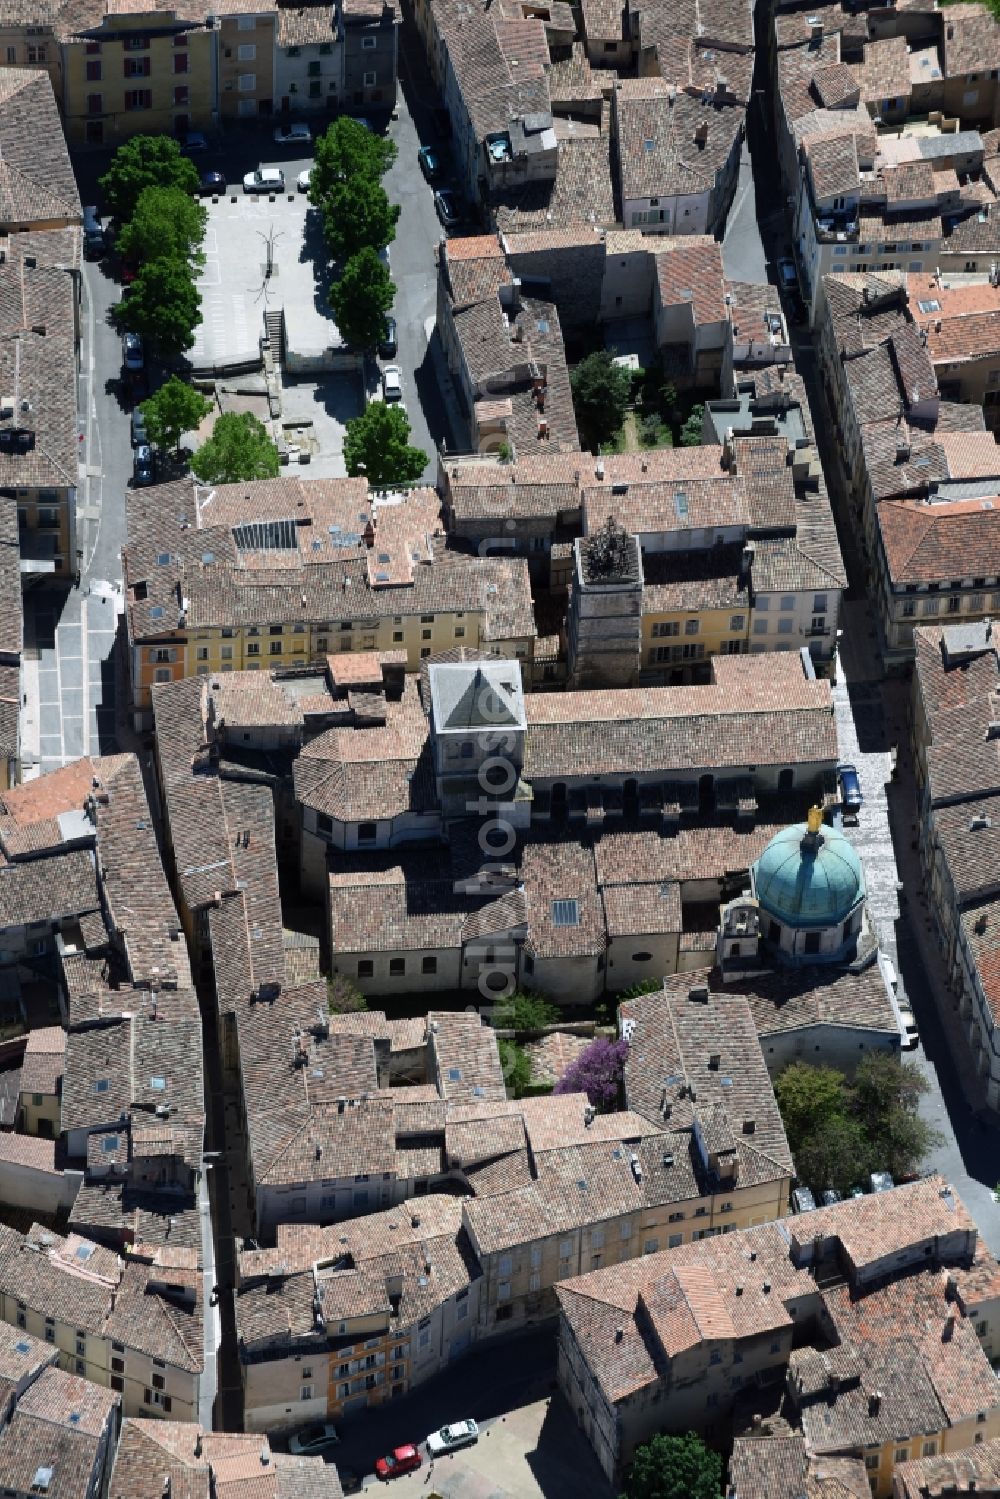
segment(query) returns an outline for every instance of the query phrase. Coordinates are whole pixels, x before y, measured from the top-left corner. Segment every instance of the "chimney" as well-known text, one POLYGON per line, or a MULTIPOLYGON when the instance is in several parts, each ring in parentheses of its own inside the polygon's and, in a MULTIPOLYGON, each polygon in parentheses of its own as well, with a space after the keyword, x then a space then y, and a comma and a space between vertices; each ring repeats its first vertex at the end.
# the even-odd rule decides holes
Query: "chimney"
POLYGON ((707 984, 699 984, 691 987, 689 991, 689 1000, 692 1002, 706 1004, 709 998, 709 990, 707 984))
POLYGON ((693 139, 696 145, 703 146, 707 143, 708 137, 708 121, 702 120, 696 126, 693 139))
POLYGON ((715 1053, 709 1055, 708 1064, 709 1070, 718 1071, 721 1063, 721 1054, 715 1053))
POLYGON ((624 1328, 620 1325, 616 1327, 615 1334, 615 1343, 622 1343, 624 1336, 624 1328))
POLYGON ((868 1414, 873 1417, 879 1414, 882 1398, 882 1392, 877 1390, 870 1393, 868 1399, 868 1414))
POLYGON ((741 556, 740 570, 741 580, 745 578, 748 579, 751 573, 755 556, 755 545, 751 542, 744 545, 741 556))
POLYGON ((584 1110, 584 1124, 587 1129, 592 1125, 596 1112, 593 1106, 588 1105, 584 1110))
POLYGON ((824 33, 823 20, 815 19, 810 22, 810 42, 816 45, 821 44, 824 33))
POLYGON ((194 1456, 198 1458, 202 1457, 202 1431, 200 1425, 197 1429, 194 1451, 194 1456))
POLYGON ((755 1132, 755 1120, 752 1118, 748 1118, 743 1120, 743 1133, 746 1135, 753 1135, 755 1132))
POLYGON ((162 1499, 171 1499, 171 1478, 169 1474, 164 1474, 162 1482, 162 1499))
POLYGON ((954 1334, 956 1320, 954 1314, 950 1314, 945 1318, 942 1334, 942 1342, 950 1342, 954 1334))

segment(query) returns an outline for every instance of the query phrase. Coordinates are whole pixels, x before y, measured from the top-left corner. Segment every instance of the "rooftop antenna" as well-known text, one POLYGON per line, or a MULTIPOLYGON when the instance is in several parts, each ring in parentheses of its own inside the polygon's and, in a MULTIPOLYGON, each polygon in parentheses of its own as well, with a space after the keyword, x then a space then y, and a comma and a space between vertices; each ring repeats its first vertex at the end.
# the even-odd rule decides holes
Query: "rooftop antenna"
POLYGON ((274 274, 275 268, 275 248, 277 240, 283 236, 275 231, 272 224, 266 234, 258 230, 258 236, 264 241, 265 249, 265 259, 261 284, 254 302, 258 302, 262 299, 267 303, 269 296, 269 284, 274 274))

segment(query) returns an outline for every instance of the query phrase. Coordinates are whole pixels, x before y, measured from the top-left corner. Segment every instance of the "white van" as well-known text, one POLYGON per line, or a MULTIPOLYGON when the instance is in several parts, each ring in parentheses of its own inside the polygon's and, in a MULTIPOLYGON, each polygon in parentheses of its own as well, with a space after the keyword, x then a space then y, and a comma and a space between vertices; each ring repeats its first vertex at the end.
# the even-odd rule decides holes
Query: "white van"
POLYGON ((96 205, 90 205, 83 208, 83 228, 85 257, 89 259, 99 258, 105 251, 105 237, 96 205))

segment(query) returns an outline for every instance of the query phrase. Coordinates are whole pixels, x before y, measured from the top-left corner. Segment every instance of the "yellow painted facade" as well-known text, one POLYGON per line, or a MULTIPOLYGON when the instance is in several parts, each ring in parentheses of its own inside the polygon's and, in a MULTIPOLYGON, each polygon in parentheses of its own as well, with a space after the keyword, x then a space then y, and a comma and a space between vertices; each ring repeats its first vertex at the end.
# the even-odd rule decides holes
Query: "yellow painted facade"
POLYGON ((944 1454, 951 1454, 984 1441, 989 1441, 1000 1435, 1000 1407, 995 1407, 990 1411, 982 1413, 984 1418, 981 1422, 973 1418, 936 1432, 925 1432, 906 1441, 886 1442, 879 1448, 865 1448, 863 1456, 874 1499, 890 1499, 892 1492, 892 1477, 895 1466, 899 1463, 944 1454))
POLYGON ((240 14, 221 17, 219 36, 219 114, 222 121, 271 115, 273 111, 274 81, 274 57, 276 18, 274 12, 265 10, 258 14, 240 14))
POLYGON ((0 62, 3 66, 24 68, 39 67, 48 72, 57 102, 62 96, 62 52, 57 38, 50 25, 29 24, 27 12, 29 8, 25 5, 25 19, 15 19, 16 7, 10 8, 7 15, 0 20, 0 62))
POLYGON ((685 669, 719 654, 743 654, 749 651, 750 608, 743 606, 684 611, 644 612, 642 619, 642 669, 644 673, 685 669))
MULTIPOLYGON (((417 671, 422 657, 463 646, 479 647, 482 619, 479 611, 439 611, 433 614, 333 620, 317 624, 256 626, 179 631, 165 635, 155 643, 144 641, 133 649, 134 708, 146 711, 151 705, 151 684, 226 671, 304 667, 331 654, 376 650, 406 650, 408 670, 417 671)), ((503 654, 531 660, 533 641, 528 638, 503 643, 503 654)))
POLYGON ((113 145, 137 133, 175 135, 188 129, 204 129, 212 123, 215 98, 216 33, 201 24, 190 29, 170 11, 125 14, 109 13, 89 37, 75 37, 64 45, 62 106, 69 145, 113 145))

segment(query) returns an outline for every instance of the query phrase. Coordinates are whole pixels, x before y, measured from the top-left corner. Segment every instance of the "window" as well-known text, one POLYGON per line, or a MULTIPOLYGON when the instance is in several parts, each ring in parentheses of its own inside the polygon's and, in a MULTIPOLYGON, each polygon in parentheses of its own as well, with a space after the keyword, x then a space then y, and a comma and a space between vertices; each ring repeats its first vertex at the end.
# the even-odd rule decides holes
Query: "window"
POLYGON ((304 1401, 312 1400, 313 1396, 313 1388, 311 1384, 303 1384, 301 1388, 300 1398, 304 1401))
POLYGON ((745 615, 741 614, 731 615, 730 626, 731 631, 739 631, 745 629, 745 615))
POLYGON ((682 1243, 683 1237, 681 1233, 675 1233, 668 1236, 668 1247, 672 1248, 680 1246, 682 1243))
POLYGON ((6 50, 7 65, 16 65, 17 59, 17 50, 16 46, 8 46, 6 50))
POLYGON ((357 967, 357 976, 360 978, 371 978, 374 974, 374 966, 372 960, 359 960, 357 967))
POLYGON ((562 1240, 559 1246, 559 1257, 561 1260, 570 1259, 572 1252, 572 1242, 569 1240, 562 1240))
POLYGON ((171 673, 169 668, 158 667, 154 673, 154 682, 158 683, 169 682, 171 679, 171 673))
POLYGON ((896 1449, 894 1453, 894 1463, 900 1463, 908 1461, 909 1455, 909 1449, 905 1447, 901 1447, 896 1449))
POLYGON ((376 82, 376 74, 373 72, 365 72, 363 76, 363 86, 367 88, 371 88, 375 86, 376 82))
POLYGON ((241 92, 252 92, 256 90, 256 73, 239 74, 238 81, 238 90, 241 92))
POLYGON ((699 634, 700 622, 697 618, 685 620, 685 625, 684 632, 686 636, 691 636, 699 634))
POLYGON ((367 50, 373 50, 377 44, 377 39, 372 36, 367 36, 362 39, 362 49, 367 50))
POLYGON ((659 1242, 658 1238, 655 1237, 644 1240, 643 1253, 648 1255, 659 1251, 659 1242))
POLYGON ((421 638, 424 640, 428 640, 432 638, 432 629, 426 628, 421 630, 421 638))
MULTIPOLYGON (((511 1286, 509 1281, 503 1281, 498 1284, 497 1295, 498 1302, 504 1302, 509 1300, 511 1296, 511 1286)), ((427 1334, 421 1334, 421 1339, 426 1340, 427 1334)))
POLYGON ((922 1456, 927 1457, 936 1455, 937 1447, 935 1439, 928 1441, 924 1441, 922 1445, 922 1456))
POLYGON ((937 615, 939 606, 939 599, 935 597, 928 597, 923 602, 923 609, 922 611, 925 616, 932 615, 937 615))
POLYGON ((400 976, 405 974, 405 959, 396 957, 390 959, 389 968, 389 972, 391 976, 400 976))
POLYGON ((678 636, 680 632, 680 626, 678 621, 662 621, 653 623, 651 634, 654 638, 671 637, 678 636))
POLYGON ((955 613, 960 612, 960 598, 954 595, 949 597, 947 604, 947 609, 948 613, 955 613))
POLYGON ((403 640, 403 633, 400 629, 392 632, 392 639, 393 643, 401 643, 403 640))
POLYGON ((240 44, 237 49, 237 56, 239 61, 246 61, 255 60, 256 54, 256 44, 240 44))
POLYGON ((787 618, 780 618, 778 622, 778 634, 789 634, 793 632, 794 626, 794 621, 787 618))
POLYGON ((160 1374, 154 1373, 151 1380, 153 1388, 156 1390, 164 1390, 164 1377, 160 1374))
POLYGON ((375 842, 377 837, 377 824, 373 822, 367 822, 358 824, 358 839, 359 843, 366 842, 375 842))
POLYGON ((604 1232, 602 1228, 596 1227, 591 1230, 591 1247, 598 1250, 604 1246, 604 1232))
POLYGON ((102 65, 99 59, 95 61, 87 61, 86 66, 86 78, 88 82, 96 81, 100 81, 102 76, 102 65))
POLYGON ((182 74, 186 74, 189 70, 189 56, 187 52, 175 53, 173 59, 173 71, 175 75, 182 74))
POLYGON ((123 66, 125 78, 149 77, 151 64, 149 56, 142 58, 125 58, 123 66))
POLYGON ((110 1385, 113 1390, 120 1393, 124 1391, 124 1380, 122 1376, 117 1374, 113 1374, 110 1379, 110 1385))
POLYGON ((878 1470, 880 1459, 878 1454, 869 1454, 865 1456, 865 1466, 867 1470, 878 1470))
POLYGON ((794 595, 782 595, 780 602, 780 608, 782 612, 787 612, 794 611, 795 605, 795 600, 794 595))
POLYGON ((908 599, 903 601, 902 612, 903 618, 912 618, 915 614, 915 600, 908 599))
MULTIPOLYGON (((987 1336, 989 1329, 989 1325, 987 1320, 982 1320, 976 1323, 976 1329, 977 1335, 981 1338, 987 1336)), ((981 1421, 986 1418, 981 1415, 976 1418, 981 1421)))
POLYGON ((174 97, 174 107, 180 107, 186 106, 189 102, 189 89, 187 85, 175 86, 173 93, 174 97))
POLYGON ((146 110, 152 108, 152 95, 151 90, 130 90, 125 92, 125 110, 132 112, 146 110))
POLYGON ((421 972, 426 975, 436 974, 437 970, 437 960, 436 956, 430 955, 425 955, 422 959, 421 972))
POLYGON ((753 631, 754 635, 766 635, 768 632, 768 620, 758 618, 754 620, 753 631))
POLYGON ((713 1349, 710 1353, 710 1365, 717 1365, 721 1363, 722 1356, 721 1355, 721 1351, 717 1349, 713 1349))
POLYGON ((252 15, 241 15, 238 19, 238 30, 256 30, 256 17, 252 15))
POLYGON ((29 43, 27 46, 27 61, 29 64, 34 63, 44 63, 46 60, 46 47, 42 44, 33 44, 29 43))
POLYGON ((283 647, 281 641, 270 641, 269 651, 272 656, 281 654, 283 647))

